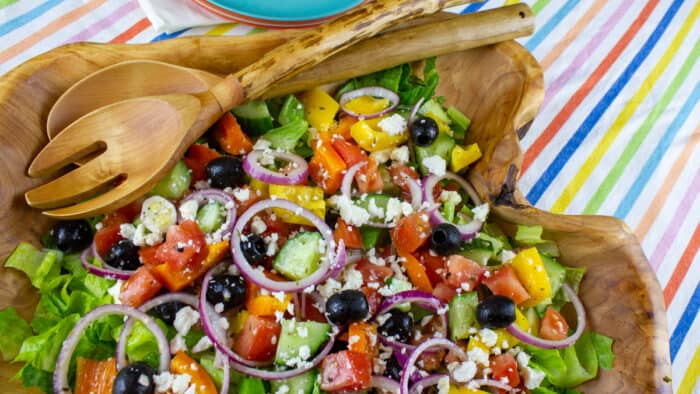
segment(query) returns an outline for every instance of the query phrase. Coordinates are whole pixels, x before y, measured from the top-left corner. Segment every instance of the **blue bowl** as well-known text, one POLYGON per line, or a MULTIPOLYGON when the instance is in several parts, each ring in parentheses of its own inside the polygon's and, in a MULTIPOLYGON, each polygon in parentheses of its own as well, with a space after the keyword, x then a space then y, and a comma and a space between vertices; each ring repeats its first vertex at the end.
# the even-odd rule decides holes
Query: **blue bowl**
POLYGON ((254 18, 273 21, 289 21, 296 22, 331 17, 361 4, 364 0, 208 0, 210 3, 235 13, 254 18))

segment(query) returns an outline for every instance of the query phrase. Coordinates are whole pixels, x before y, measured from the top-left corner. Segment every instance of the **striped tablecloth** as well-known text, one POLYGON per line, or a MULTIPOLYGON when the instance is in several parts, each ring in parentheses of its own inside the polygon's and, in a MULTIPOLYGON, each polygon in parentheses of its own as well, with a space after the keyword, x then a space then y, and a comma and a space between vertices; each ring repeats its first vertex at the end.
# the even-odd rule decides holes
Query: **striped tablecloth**
MULTIPOLYGON (((700 393, 700 334, 698 311, 700 304, 700 200, 698 196, 700 188, 700 66, 697 62, 700 51, 700 1, 666 0, 538 0, 529 2, 537 16, 537 32, 522 42, 540 61, 545 71, 546 95, 542 110, 522 143, 526 153, 520 186, 530 201, 538 207, 556 212, 614 215, 625 220, 638 236, 661 283, 668 312, 674 389, 678 393, 700 393)), ((83 41, 139 43, 162 40, 182 35, 231 35, 248 33, 252 28, 232 24, 160 34, 154 31, 135 0, 0 0, 0 74, 42 52, 68 42, 83 41)), ((455 12, 469 12, 503 5, 503 0, 493 0, 460 8, 455 12)))

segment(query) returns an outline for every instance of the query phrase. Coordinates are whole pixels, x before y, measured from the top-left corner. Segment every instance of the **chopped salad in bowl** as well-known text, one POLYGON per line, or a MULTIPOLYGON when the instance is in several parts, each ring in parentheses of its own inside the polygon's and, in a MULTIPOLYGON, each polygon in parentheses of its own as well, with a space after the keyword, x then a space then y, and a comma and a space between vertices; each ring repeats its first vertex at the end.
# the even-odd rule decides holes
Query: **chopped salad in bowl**
POLYGON ((586 329, 586 309, 576 293, 586 270, 561 264, 556 243, 543 239, 541 226, 519 226, 511 237, 489 218, 489 207, 463 176, 482 154, 477 143, 468 143, 470 119, 435 93, 438 80, 434 59, 427 59, 420 79, 408 64, 348 81, 333 96, 320 88, 276 99, 251 101, 226 114, 145 197, 112 213, 86 220, 60 221, 42 238, 43 250, 21 242, 4 265, 24 272, 41 295, 32 322, 24 321, 12 307, 0 312, 2 358, 25 363, 17 378, 48 393, 143 394, 289 393, 294 394, 364 392, 389 393, 575 393, 577 385, 597 377, 598 369, 612 367, 612 339, 586 329))

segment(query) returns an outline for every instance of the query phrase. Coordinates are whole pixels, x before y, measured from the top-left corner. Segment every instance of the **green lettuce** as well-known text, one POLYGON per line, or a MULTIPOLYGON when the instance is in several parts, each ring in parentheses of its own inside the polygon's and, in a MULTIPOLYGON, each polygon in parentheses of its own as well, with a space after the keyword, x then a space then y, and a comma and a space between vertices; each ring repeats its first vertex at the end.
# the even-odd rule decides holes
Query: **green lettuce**
POLYGON ((24 319, 20 317, 15 308, 10 307, 0 311, 0 334, 0 352, 4 361, 10 361, 18 355, 20 348, 20 344, 28 337, 32 335, 32 331, 30 326, 24 319))
POLYGON ((6 267, 20 270, 26 274, 34 287, 40 289, 44 286, 46 281, 52 279, 60 273, 61 263, 63 256, 62 252, 55 250, 38 251, 35 247, 28 243, 23 243, 19 244, 9 257, 5 264, 6 267))

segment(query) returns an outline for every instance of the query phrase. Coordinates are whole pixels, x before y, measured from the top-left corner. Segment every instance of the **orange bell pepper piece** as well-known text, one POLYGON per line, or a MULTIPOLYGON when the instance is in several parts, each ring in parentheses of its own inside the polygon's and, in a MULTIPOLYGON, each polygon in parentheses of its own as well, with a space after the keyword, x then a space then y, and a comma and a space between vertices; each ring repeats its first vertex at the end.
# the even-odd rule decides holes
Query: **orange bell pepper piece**
POLYGON ((239 155, 247 153, 251 151, 253 146, 252 142, 249 137, 245 134, 234 116, 230 112, 226 112, 219 120, 214 127, 214 136, 223 151, 233 155, 239 155))
POLYGON ((332 131, 333 133, 342 136, 344 140, 349 140, 352 138, 350 132, 351 127, 357 122, 357 118, 349 116, 344 116, 339 119, 336 126, 332 131))
POLYGON ((275 312, 285 312, 287 309, 289 304, 292 300, 293 296, 292 294, 285 294, 283 300, 281 300, 271 294, 263 295, 261 289, 257 286, 249 281, 247 282, 246 303, 246 308, 250 314, 262 317, 275 317, 275 312))
POLYGON ((418 259, 411 254, 398 249, 398 255, 406 260, 402 263, 410 280, 418 289, 429 293, 433 293, 433 287, 430 281, 425 268, 419 261, 418 259))
POLYGON ((309 164, 309 170, 312 178, 316 184, 323 188, 325 193, 330 194, 334 194, 340 187, 344 173, 347 168, 346 163, 329 142, 322 139, 318 139, 313 142, 314 154, 309 164))
POLYGON ((378 353, 377 332, 377 326, 373 324, 365 322, 354 322, 349 326, 348 333, 348 338, 349 350, 366 354, 375 355, 378 353))
POLYGON ((358 227, 352 226, 348 224, 339 217, 334 232, 334 239, 337 243, 341 240, 343 240, 347 248, 352 248, 359 249, 363 248, 363 241, 358 227))
POLYGON ((78 357, 77 361, 75 394, 112 394, 114 380, 117 374, 116 363, 114 358, 101 361, 78 357))
POLYGON ((190 385, 194 385, 196 394, 217 394, 218 391, 212 379, 203 367, 198 363, 187 355, 182 351, 178 351, 173 359, 172 357, 170 368, 172 373, 179 374, 185 374, 191 376, 190 385))

